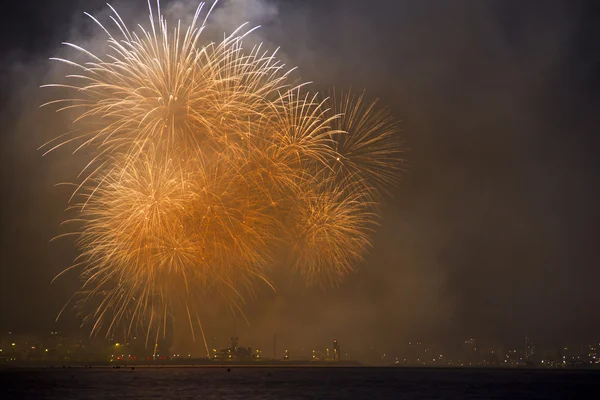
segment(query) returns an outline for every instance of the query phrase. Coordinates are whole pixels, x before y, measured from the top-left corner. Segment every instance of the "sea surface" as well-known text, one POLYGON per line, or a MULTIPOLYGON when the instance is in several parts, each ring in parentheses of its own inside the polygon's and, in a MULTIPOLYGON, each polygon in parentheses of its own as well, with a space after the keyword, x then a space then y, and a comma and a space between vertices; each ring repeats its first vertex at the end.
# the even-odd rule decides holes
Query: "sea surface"
POLYGON ((135 399, 139 400, 154 399, 168 400, 205 399, 328 399, 508 399, 600 399, 600 370, 528 370, 454 369, 354 368, 240 368, 167 368, 142 367, 116 369, 99 367, 90 369, 80 368, 28 369, 0 370, 0 398, 33 400, 56 399, 64 400, 71 399, 135 399))

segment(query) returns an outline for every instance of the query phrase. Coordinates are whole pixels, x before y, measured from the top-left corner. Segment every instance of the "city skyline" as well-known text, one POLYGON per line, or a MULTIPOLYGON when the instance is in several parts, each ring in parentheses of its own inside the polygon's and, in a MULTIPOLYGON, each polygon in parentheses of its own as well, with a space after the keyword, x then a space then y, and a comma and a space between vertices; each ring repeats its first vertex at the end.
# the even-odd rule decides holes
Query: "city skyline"
POLYGON ((390 344, 379 343, 365 349, 344 345, 340 346, 337 337, 329 342, 310 346, 301 346, 283 341, 278 355, 274 336, 273 348, 252 347, 250 343, 240 342, 239 337, 221 338, 208 338, 211 348, 206 355, 202 346, 197 346, 182 353, 173 353, 170 342, 162 340, 152 346, 145 346, 142 338, 134 337, 129 341, 121 341, 115 338, 108 340, 78 336, 70 336, 62 332, 52 331, 43 336, 22 335, 11 332, 0 334, 0 365, 15 366, 43 362, 47 363, 79 364, 83 362, 98 365, 113 363, 188 363, 195 362, 232 363, 247 362, 262 363, 272 361, 307 362, 352 363, 379 366, 466 367, 502 367, 575 368, 579 367, 600 368, 600 342, 538 346, 526 333, 522 344, 514 346, 504 346, 472 338, 445 348, 438 345, 419 341, 413 341, 402 344, 402 349, 390 350, 390 344))

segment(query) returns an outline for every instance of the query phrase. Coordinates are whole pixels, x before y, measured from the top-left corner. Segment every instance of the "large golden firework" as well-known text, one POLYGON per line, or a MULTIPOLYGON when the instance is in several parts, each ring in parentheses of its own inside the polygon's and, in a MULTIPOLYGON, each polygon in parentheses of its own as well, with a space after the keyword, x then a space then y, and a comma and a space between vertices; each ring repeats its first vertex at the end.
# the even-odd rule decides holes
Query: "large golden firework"
POLYGON ((73 219, 80 254, 71 268, 80 267, 83 284, 76 296, 83 305, 95 304, 94 311, 85 318, 93 324, 92 333, 104 329, 110 333, 125 326, 128 333, 144 329, 146 336, 164 334, 169 317, 188 320, 193 334, 200 303, 222 299, 239 312, 246 295, 252 292, 258 280, 270 285, 269 272, 284 254, 294 255, 288 266, 311 283, 334 284, 350 272, 370 248, 370 234, 377 222, 377 205, 397 179, 400 148, 396 138, 397 126, 387 111, 350 95, 325 97, 309 91, 306 84, 293 84, 275 54, 264 51, 259 44, 246 53, 242 39, 252 31, 241 27, 219 43, 200 44, 207 18, 200 20, 204 3, 200 4, 189 27, 169 28, 158 4, 155 10, 150 4, 150 30, 130 31, 114 8, 111 18, 119 33, 113 34, 90 15, 106 34, 108 53, 101 57, 68 42, 88 61, 82 62, 56 59, 74 70, 66 83, 44 85, 70 90, 72 95, 45 103, 76 112, 73 131, 44 145, 48 152, 72 143, 77 150, 86 148, 91 156, 73 195, 70 208, 77 214, 73 219))

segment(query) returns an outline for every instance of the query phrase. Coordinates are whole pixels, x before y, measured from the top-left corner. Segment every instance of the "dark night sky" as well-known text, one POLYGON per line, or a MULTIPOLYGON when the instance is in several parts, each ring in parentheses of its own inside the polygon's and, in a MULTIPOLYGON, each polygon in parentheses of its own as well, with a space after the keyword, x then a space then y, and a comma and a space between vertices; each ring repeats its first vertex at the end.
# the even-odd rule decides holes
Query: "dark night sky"
MULTIPOLYGON (((274 331, 285 341, 309 345, 336 335, 357 347, 370 341, 400 341, 417 338, 439 341, 475 336, 506 344, 522 338, 525 332, 549 342, 600 338, 600 271, 597 253, 600 221, 598 180, 600 57, 599 3, 595 1, 416 1, 410 0, 254 1, 223 1, 214 20, 228 30, 246 19, 263 26, 258 35, 272 47, 280 44, 287 63, 300 66, 299 76, 323 87, 364 88, 390 106, 401 121, 410 169, 400 190, 384 209, 384 217, 366 264, 338 288, 325 292, 283 284, 278 295, 266 292, 246 309, 252 326, 239 328, 249 341, 259 342, 274 331)), ((48 243, 58 231, 69 192, 52 185, 71 178, 77 167, 67 151, 44 157, 35 148, 67 127, 65 119, 37 108, 47 98, 37 87, 56 75, 48 58, 57 54, 61 40, 86 42, 100 33, 82 14, 84 10, 103 14, 105 1, 34 1, 4 4, 0 28, 1 74, 1 157, 0 330, 46 331, 78 282, 74 275, 50 285, 52 277, 69 264, 74 255, 70 240, 48 243)), ((145 15, 145 0, 113 3, 127 15, 145 15)), ((231 327, 222 321, 211 328, 217 334, 226 334, 231 327)), ((162 2, 174 10, 186 10, 185 5, 162 2)))

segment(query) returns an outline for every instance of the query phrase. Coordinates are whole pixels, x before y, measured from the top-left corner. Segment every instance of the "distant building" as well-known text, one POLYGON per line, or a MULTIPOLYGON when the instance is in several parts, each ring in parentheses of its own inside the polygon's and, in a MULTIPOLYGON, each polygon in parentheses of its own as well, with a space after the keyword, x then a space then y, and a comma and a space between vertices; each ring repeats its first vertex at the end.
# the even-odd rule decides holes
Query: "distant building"
POLYGON ((231 337, 231 346, 227 348, 223 348, 218 351, 215 349, 213 349, 213 359, 221 361, 245 361, 255 359, 260 359, 260 350, 256 350, 254 354, 251 348, 242 347, 238 347, 238 337, 231 337))
POLYGON ((339 361, 340 359, 340 348, 336 338, 333 341, 333 360, 335 361, 339 361))
POLYGON ((600 361, 598 353, 598 345, 593 344, 588 346, 588 362, 593 363, 591 364, 596 364, 600 363, 600 361))
POLYGON ((470 365, 474 365, 479 363, 480 359, 479 355, 479 351, 476 340, 473 337, 464 341, 463 347, 462 364, 470 365))
POLYGON ((409 341, 408 345, 404 359, 404 364, 411 365, 424 365, 424 363, 427 358, 428 352, 426 348, 421 341, 409 341))
POLYGON ((529 362, 533 362, 534 361, 535 351, 535 346, 532 341, 529 337, 527 333, 526 332, 525 341, 525 350, 524 355, 525 361, 529 362))

